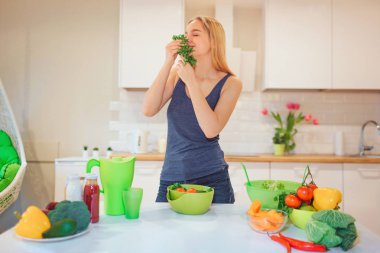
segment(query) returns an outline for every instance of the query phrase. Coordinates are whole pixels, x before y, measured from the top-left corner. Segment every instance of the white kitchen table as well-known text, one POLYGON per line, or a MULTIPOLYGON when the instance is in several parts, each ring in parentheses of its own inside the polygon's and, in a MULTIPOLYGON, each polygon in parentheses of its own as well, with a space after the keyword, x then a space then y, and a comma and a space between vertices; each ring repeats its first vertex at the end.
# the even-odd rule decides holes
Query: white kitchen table
MULTIPOLYGON (((155 203, 141 210, 140 218, 136 220, 128 220, 121 216, 111 216, 101 215, 99 223, 93 225, 90 232, 79 237, 59 242, 42 243, 26 241, 15 236, 13 228, 0 235, 0 252, 14 252, 19 253, 28 252, 33 253, 56 252, 68 253, 75 252, 101 253, 106 252, 126 252, 139 253, 143 252, 184 253, 216 253, 230 252, 237 253, 286 252, 285 248, 272 240, 266 235, 257 233, 251 229, 247 223, 248 219, 245 213, 249 206, 222 204, 213 204, 207 214, 194 216, 179 214, 171 210, 168 203, 155 203)), ((371 253, 380 252, 380 236, 357 224, 360 235, 359 243, 348 252, 366 252, 371 253)), ((305 232, 289 224, 282 234, 295 238, 306 240, 305 232)), ((333 248, 327 252, 344 252, 339 248, 333 248)), ((302 252, 293 249, 292 252, 302 252)))

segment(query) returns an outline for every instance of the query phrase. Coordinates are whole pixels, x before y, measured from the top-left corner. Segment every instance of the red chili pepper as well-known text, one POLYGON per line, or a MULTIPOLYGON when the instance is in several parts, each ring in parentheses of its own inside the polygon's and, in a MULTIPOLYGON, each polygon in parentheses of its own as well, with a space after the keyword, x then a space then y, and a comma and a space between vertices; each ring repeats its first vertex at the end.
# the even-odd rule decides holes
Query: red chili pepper
POLYGON ((287 253, 290 253, 291 252, 291 248, 289 242, 283 238, 279 237, 281 236, 271 235, 270 238, 274 241, 278 242, 279 243, 285 247, 287 251, 287 253))
POLYGON ((316 244, 312 242, 308 242, 295 239, 287 237, 279 233, 280 237, 285 240, 290 244, 290 246, 296 249, 304 251, 317 252, 326 252, 326 248, 324 245, 316 244))

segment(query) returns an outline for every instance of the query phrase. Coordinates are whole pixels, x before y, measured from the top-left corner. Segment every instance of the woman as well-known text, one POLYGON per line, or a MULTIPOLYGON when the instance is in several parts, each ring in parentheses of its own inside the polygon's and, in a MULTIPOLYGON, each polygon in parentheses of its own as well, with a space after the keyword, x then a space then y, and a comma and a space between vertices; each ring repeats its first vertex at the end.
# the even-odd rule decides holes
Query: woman
POLYGON ((215 188, 213 203, 234 203, 234 196, 228 172, 228 166, 224 159, 224 154, 219 145, 219 134, 225 126, 233 111, 241 91, 242 87, 241 81, 233 75, 226 63, 225 54, 225 37, 223 27, 216 19, 209 17, 197 17, 189 22, 186 28, 186 35, 193 50, 192 55, 197 61, 194 68, 189 64, 184 65, 182 57, 176 64, 177 52, 181 45, 181 40, 172 40, 166 47, 166 60, 153 83, 145 95, 144 104, 144 115, 153 116, 159 112, 169 99, 171 99, 167 112, 168 122, 168 129, 167 148, 156 202, 167 202, 166 195, 167 187, 175 182, 206 185, 215 188))

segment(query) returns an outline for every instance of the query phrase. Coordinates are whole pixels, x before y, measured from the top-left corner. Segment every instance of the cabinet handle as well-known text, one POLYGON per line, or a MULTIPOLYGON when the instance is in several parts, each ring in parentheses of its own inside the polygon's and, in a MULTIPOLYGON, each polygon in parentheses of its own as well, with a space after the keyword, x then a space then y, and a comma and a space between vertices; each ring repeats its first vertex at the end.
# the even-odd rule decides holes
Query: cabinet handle
POLYGON ((363 178, 372 179, 379 179, 380 177, 380 170, 378 169, 361 168, 358 168, 357 170, 361 177, 362 176, 363 178))

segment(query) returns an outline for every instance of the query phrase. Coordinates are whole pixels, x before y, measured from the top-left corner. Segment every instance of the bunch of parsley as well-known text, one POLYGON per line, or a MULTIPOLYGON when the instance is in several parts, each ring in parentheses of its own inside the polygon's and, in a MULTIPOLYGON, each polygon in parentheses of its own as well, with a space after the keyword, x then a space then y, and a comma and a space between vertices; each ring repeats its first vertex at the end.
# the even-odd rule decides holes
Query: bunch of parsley
POLYGON ((173 35, 172 38, 174 40, 181 40, 181 45, 182 45, 179 49, 177 53, 183 57, 184 64, 188 63, 186 62, 190 63, 191 66, 195 66, 197 61, 196 60, 193 56, 190 55, 190 53, 194 50, 189 46, 188 41, 188 40, 183 33, 179 35, 173 35))

